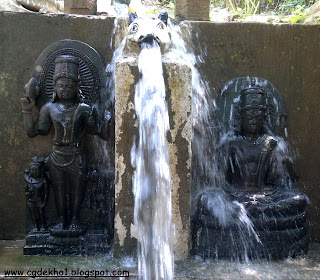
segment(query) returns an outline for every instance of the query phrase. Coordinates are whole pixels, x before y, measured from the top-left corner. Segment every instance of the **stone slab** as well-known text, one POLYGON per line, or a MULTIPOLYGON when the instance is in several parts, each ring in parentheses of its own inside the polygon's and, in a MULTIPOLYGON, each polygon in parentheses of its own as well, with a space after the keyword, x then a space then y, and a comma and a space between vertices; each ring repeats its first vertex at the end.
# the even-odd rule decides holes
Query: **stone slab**
MULTIPOLYGON (((191 86, 192 78, 191 67, 182 61, 172 61, 168 60, 163 62, 163 66, 170 125, 170 132, 167 136, 170 166, 172 194, 172 220, 175 230, 173 243, 174 247, 175 259, 185 259, 189 257, 190 186, 191 140, 192 135, 191 120, 191 100, 192 90, 191 86)), ((117 62, 116 71, 115 94, 116 98, 115 105, 116 118, 115 139, 115 154, 116 176, 115 199, 115 223, 114 256, 131 255, 136 253, 137 239, 137 233, 133 222, 134 202, 134 197, 132 191, 132 178, 134 170, 131 165, 130 152, 133 144, 134 138, 138 139, 138 121, 135 114, 134 103, 135 86, 138 82, 140 78, 140 74, 138 70, 136 57, 127 57, 117 62)))

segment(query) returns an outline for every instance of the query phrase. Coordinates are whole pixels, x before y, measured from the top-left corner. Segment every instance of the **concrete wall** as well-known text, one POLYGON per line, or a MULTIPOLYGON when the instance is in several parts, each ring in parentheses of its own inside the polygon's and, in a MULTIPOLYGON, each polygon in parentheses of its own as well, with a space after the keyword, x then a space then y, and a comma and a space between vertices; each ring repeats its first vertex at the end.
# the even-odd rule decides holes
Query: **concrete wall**
MULTIPOLYGON (((204 62, 200 67, 208 79, 213 94, 217 95, 221 86, 232 78, 249 75, 262 77, 273 83, 284 96, 288 115, 288 140, 297 152, 297 168, 300 175, 299 189, 310 197, 309 217, 310 231, 313 240, 320 241, 320 207, 320 134, 318 130, 320 126, 320 26, 258 24, 244 23, 217 23, 197 22, 185 24, 194 36, 198 33, 198 37, 194 41, 196 49, 204 52, 204 62)), ((0 239, 8 239, 23 238, 25 234, 25 204, 23 176, 24 169, 27 168, 29 159, 34 155, 47 155, 51 148, 50 137, 37 137, 31 140, 24 133, 19 99, 23 95, 25 83, 29 80, 33 65, 40 53, 53 42, 63 39, 75 39, 87 43, 96 49, 106 64, 110 61, 112 55, 109 44, 112 34, 113 18, 100 19, 96 17, 79 17, 63 15, 48 15, 1 13, 0 18, 0 95, 1 99, 0 122, 0 239)))

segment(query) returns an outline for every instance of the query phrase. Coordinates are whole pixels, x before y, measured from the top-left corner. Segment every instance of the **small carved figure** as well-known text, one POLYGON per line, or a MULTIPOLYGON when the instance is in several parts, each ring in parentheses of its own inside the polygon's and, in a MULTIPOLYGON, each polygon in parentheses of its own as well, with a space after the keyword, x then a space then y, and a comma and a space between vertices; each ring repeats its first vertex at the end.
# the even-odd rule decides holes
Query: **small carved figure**
POLYGON ((55 60, 55 68, 53 77, 54 91, 53 99, 41 107, 38 120, 33 120, 32 111, 36 104, 37 90, 37 82, 33 77, 26 86, 26 95, 21 100, 25 129, 29 137, 34 137, 38 135, 48 135, 52 124, 54 128, 53 150, 49 156, 48 165, 56 202, 58 216, 58 220, 56 224, 51 230, 51 234, 75 236, 84 234, 84 229, 80 223, 80 208, 84 197, 86 186, 87 160, 82 147, 83 137, 86 132, 90 134, 95 134, 105 138, 106 131, 103 123, 101 124, 98 112, 96 108, 85 103, 81 102, 81 97, 78 86, 79 78, 79 62, 77 58, 71 55, 60 55, 55 60))
POLYGON ((44 157, 33 157, 30 163, 30 168, 26 170, 24 175, 25 181, 25 191, 27 202, 28 207, 34 226, 33 232, 44 231, 46 227, 45 217, 45 213, 44 208, 46 204, 48 195, 48 184, 47 179, 44 173, 44 157))

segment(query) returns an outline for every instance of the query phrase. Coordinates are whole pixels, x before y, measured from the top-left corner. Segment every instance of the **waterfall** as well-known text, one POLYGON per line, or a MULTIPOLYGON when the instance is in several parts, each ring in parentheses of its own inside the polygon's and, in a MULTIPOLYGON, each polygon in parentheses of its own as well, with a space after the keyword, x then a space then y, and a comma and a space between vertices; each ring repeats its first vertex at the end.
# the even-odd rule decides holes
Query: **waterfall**
POLYGON ((162 70, 162 64, 160 48, 154 41, 151 45, 143 43, 138 63, 139 70, 142 76, 140 82, 136 85, 135 100, 135 109, 139 123, 139 135, 138 144, 133 146, 131 152, 131 156, 132 164, 135 169, 133 181, 135 201, 134 216, 134 222, 137 227, 138 233, 138 258, 139 274, 142 279, 173 279, 173 255, 170 242, 171 226, 171 193, 168 149, 166 143, 166 134, 169 129, 169 120, 167 106, 165 99, 165 88, 162 70))
MULTIPOLYGON (((248 261, 254 244, 251 240, 253 235, 254 242, 261 243, 258 236, 243 204, 235 200, 230 200, 225 191, 226 180, 225 179, 224 170, 226 163, 220 160, 224 157, 220 155, 219 147, 224 137, 223 132, 218 129, 221 125, 217 117, 217 107, 213 92, 215 90, 210 88, 205 76, 200 70, 206 56, 207 50, 206 46, 203 46, 200 41, 194 40, 193 44, 188 43, 188 39, 192 36, 198 36, 199 32, 194 32, 186 22, 179 25, 170 24, 171 39, 173 44, 171 51, 172 53, 190 63, 192 70, 192 123, 193 127, 192 150, 191 211, 191 220, 198 210, 198 197, 204 202, 210 211, 212 216, 216 218, 221 227, 224 229, 221 234, 229 234, 233 240, 237 240, 230 248, 235 259, 243 259, 248 261), (235 234, 227 228, 233 224, 239 236, 232 236, 235 234)), ((193 229, 191 223, 191 235, 194 234, 193 229)), ((216 258, 219 258, 219 252, 216 252, 216 258)), ((192 248, 196 245, 192 243, 192 248)))

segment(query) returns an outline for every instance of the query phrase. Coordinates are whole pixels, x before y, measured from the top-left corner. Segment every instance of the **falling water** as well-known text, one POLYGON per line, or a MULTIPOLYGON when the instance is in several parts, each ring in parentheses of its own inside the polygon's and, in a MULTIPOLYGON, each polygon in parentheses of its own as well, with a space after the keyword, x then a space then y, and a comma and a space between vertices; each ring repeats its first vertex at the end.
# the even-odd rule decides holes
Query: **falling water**
MULTIPOLYGON (((193 90, 192 105, 193 134, 192 145, 193 162, 192 169, 192 181, 191 216, 194 215, 197 208, 198 197, 205 199, 208 207, 211 211, 212 216, 216 218, 221 227, 227 229, 221 234, 227 234, 234 235, 231 229, 229 233, 228 227, 233 224, 237 229, 239 236, 230 236, 234 241, 234 248, 231 248, 236 259, 244 259, 248 261, 255 243, 260 243, 259 238, 255 231, 252 223, 243 204, 237 201, 232 201, 224 191, 226 182, 224 174, 224 170, 225 163, 221 161, 218 148, 221 144, 221 139, 224 135, 219 135, 217 127, 221 127, 216 116, 217 107, 213 95, 205 76, 200 74, 200 69, 207 51, 206 46, 202 46, 199 40, 194 40, 196 45, 186 45, 187 38, 192 38, 191 30, 187 22, 180 25, 170 25, 173 46, 171 52, 189 62, 191 66, 193 75, 192 86, 193 90), (197 49, 199 55, 195 55, 197 49), (235 243, 241 243, 240 246, 235 243)), ((219 253, 218 251, 215 258, 219 258, 219 253)), ((195 36, 199 36, 197 32, 195 36)))
POLYGON ((138 144, 133 146, 131 153, 132 164, 135 168, 135 174, 133 180, 135 200, 134 221, 137 227, 139 236, 138 254, 139 274, 143 279, 173 279, 173 255, 170 242, 171 224, 171 198, 170 173, 168 159, 168 152, 166 142, 166 134, 169 129, 169 120, 166 101, 165 100, 165 88, 162 70, 162 64, 160 48, 154 41, 152 44, 143 43, 141 52, 139 58, 138 66, 142 77, 136 87, 135 100, 135 108, 139 123, 139 137, 138 144))

